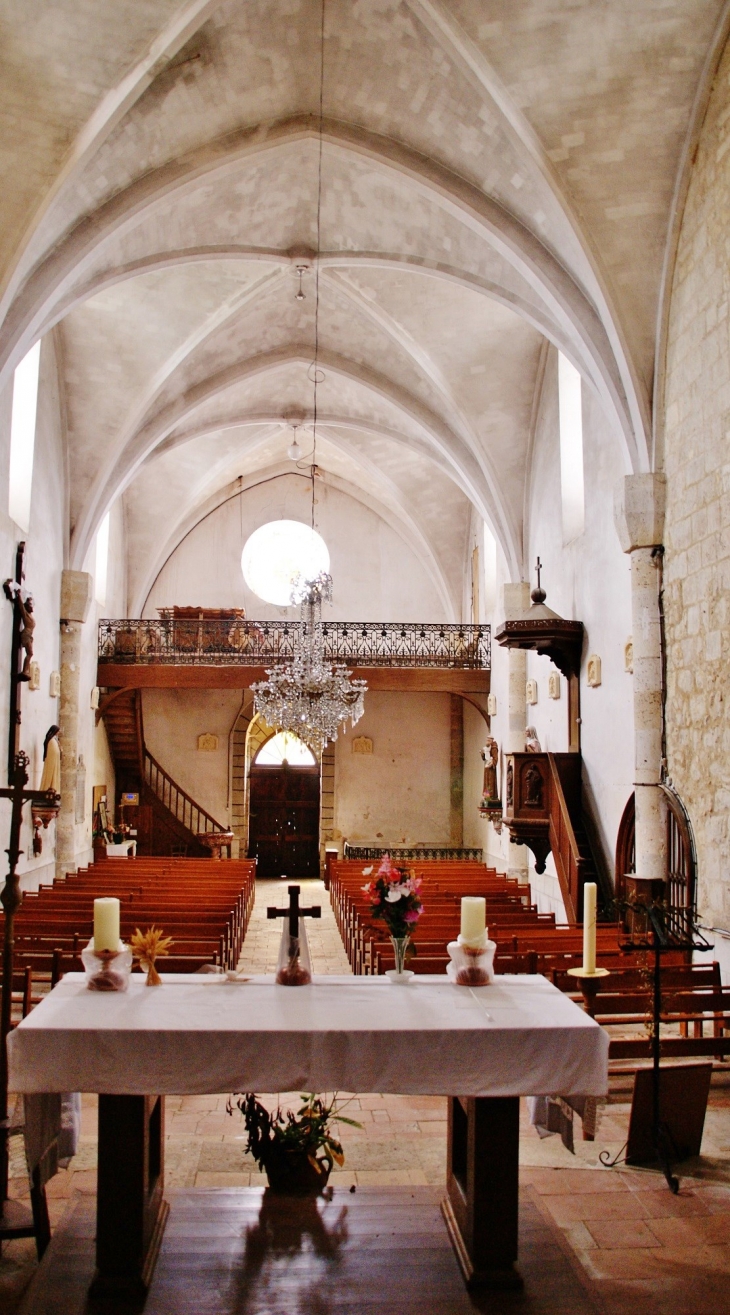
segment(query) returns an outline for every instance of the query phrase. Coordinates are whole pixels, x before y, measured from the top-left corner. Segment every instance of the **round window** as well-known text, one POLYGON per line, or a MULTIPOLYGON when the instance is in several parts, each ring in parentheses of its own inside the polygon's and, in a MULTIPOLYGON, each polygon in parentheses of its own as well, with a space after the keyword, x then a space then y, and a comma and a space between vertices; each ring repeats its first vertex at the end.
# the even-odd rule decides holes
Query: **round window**
POLYGON ((264 524, 248 538, 243 550, 241 564, 244 580, 253 593, 266 602, 283 607, 290 606, 293 583, 297 576, 310 580, 329 570, 330 558, 326 544, 318 533, 302 522, 282 519, 264 524))

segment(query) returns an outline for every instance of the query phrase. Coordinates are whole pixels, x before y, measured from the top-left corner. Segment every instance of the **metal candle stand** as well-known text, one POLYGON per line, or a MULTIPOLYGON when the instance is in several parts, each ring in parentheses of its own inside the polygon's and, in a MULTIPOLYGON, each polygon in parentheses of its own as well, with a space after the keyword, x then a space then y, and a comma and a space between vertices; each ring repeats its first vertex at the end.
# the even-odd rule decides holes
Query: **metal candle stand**
MULTIPOLYGON (((677 1151, 670 1129, 661 1116, 660 1069, 661 1041, 660 1034, 662 997, 661 982, 661 955, 670 952, 708 951, 713 948, 696 928, 691 912, 668 909, 660 902, 649 904, 626 901, 616 905, 620 911, 632 913, 635 922, 638 914, 646 924, 646 934, 620 945, 624 953, 653 952, 652 1037, 652 1143, 669 1188, 675 1195, 679 1189, 679 1181, 672 1172, 672 1161, 678 1158, 677 1151)), ((610 1152, 604 1151, 598 1156, 602 1163, 610 1167, 617 1161, 611 1159, 610 1152)))
POLYGON ((2 999, 0 1033, 0 1242, 14 1238, 35 1236, 39 1258, 43 1253, 51 1237, 44 1191, 35 1170, 31 1188, 32 1215, 19 1203, 8 1198, 9 1174, 9 1136, 16 1130, 8 1116, 8 1073, 7 1038, 12 1026, 12 997, 14 966, 14 919, 23 899, 16 870, 21 851, 19 846, 23 804, 29 801, 59 812, 60 797, 51 791, 43 792, 27 789, 29 758, 21 751, 16 754, 10 788, 0 788, 0 797, 12 800, 12 812, 8 850, 9 870, 0 900, 5 914, 3 958, 2 999))

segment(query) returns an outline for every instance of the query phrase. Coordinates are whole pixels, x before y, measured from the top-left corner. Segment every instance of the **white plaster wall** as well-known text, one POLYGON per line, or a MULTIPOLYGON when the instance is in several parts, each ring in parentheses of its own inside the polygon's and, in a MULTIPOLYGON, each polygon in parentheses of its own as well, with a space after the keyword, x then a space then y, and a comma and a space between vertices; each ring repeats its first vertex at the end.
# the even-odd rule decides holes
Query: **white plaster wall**
POLYGON ((386 845, 450 844, 450 695, 442 694, 371 692, 366 695, 364 715, 353 734, 371 737, 375 748, 372 756, 352 753, 352 731, 338 737, 335 750, 335 833, 352 843, 386 845))
MULTIPOLYGON (((22 531, 8 516, 8 487, 12 385, 5 389, 0 404, 0 579, 14 575, 17 541, 26 540, 26 586, 34 596, 36 623, 33 653, 41 668, 40 688, 36 691, 22 690, 22 720, 20 746, 30 757, 30 784, 36 788, 40 782, 44 736, 49 726, 58 722, 58 700, 49 697, 49 673, 59 668, 59 619, 60 585, 66 545, 66 510, 65 459, 56 360, 52 335, 47 335, 42 344, 29 532, 22 531)), ((26 805, 21 836, 22 853, 18 867, 24 888, 32 889, 54 877, 55 822, 43 834, 43 853, 37 858, 32 857, 32 829, 29 809, 26 805)), ((3 674, 0 702, 0 775, 5 782, 8 738, 8 687, 12 622, 12 608, 0 594, 0 669, 3 674)), ((5 848, 9 831, 10 803, 4 800, 0 802, 0 847, 5 848)))
POLYGON ((241 706, 242 693, 238 690, 143 690, 143 720, 146 745, 151 753, 180 786, 218 821, 228 826, 229 820, 229 735, 241 706), (218 748, 214 751, 199 751, 197 745, 198 735, 209 733, 218 736, 218 748))
MULTIPOLYGON (((584 768, 584 786, 597 821, 605 864, 612 875, 618 824, 633 786, 633 680, 624 668, 624 645, 631 632, 630 566, 628 558, 621 550, 613 522, 613 491, 622 467, 621 449, 591 388, 583 385, 583 413, 585 504, 585 531, 565 546, 562 531, 556 351, 550 350, 536 431, 530 492, 527 559, 532 567, 538 554, 543 564, 542 581, 550 607, 564 618, 582 620, 585 630, 581 676, 581 740, 584 768), (593 652, 602 658, 602 685, 590 689, 586 677, 587 659, 593 652)), ((561 677, 561 700, 548 699, 548 676, 555 669, 549 659, 530 652, 528 656, 528 677, 538 680, 538 704, 526 710, 526 720, 536 727, 543 751, 562 752, 568 749, 567 682, 561 677)), ((544 876, 530 875, 542 909, 562 914, 562 904, 551 858, 544 876)))
MULTIPOLYGON (((389 525, 368 507, 337 489, 317 485, 316 527, 329 547, 334 585, 333 605, 324 608, 327 619, 379 621, 384 620, 446 621, 443 604, 426 572, 413 551, 389 525)), ((253 618, 268 619, 298 615, 297 609, 272 607, 253 595, 243 581, 240 564, 243 545, 254 530, 269 521, 284 518, 310 523, 310 484, 294 476, 283 476, 233 498, 197 525, 166 562, 150 593, 143 614, 155 617, 157 607, 174 605, 243 606, 253 618)))

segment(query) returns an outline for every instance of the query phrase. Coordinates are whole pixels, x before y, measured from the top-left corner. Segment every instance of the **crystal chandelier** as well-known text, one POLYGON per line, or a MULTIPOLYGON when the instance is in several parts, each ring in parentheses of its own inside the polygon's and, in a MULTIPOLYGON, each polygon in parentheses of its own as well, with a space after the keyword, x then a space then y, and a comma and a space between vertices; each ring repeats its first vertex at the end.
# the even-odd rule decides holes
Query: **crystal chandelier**
POLYGON ((353 678, 343 663, 330 663, 325 656, 321 609, 322 601, 331 601, 332 580, 330 574, 322 573, 312 580, 298 580, 293 586, 292 601, 301 605, 301 624, 293 659, 282 668, 266 670, 267 679, 252 686, 255 709, 273 729, 293 732, 319 756, 328 742, 336 740, 340 725, 349 718, 353 727, 363 714, 366 681, 353 678))

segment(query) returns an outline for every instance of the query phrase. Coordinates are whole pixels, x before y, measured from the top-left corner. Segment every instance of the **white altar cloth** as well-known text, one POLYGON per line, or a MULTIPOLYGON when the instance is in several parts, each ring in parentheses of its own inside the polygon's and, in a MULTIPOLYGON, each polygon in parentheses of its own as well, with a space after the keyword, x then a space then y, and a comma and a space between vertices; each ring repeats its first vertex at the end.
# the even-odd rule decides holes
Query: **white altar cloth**
POLYGON ((504 976, 484 988, 455 987, 443 977, 418 976, 407 986, 393 985, 384 977, 316 977, 310 986, 294 988, 275 985, 273 978, 255 977, 243 985, 214 976, 168 975, 159 988, 147 988, 141 975, 132 975, 128 993, 88 992, 83 974, 69 973, 8 1037, 10 1090, 17 1092, 79 1091, 112 1094, 200 1094, 233 1091, 343 1091, 474 1096, 514 1096, 535 1094, 602 1095, 607 1091, 608 1034, 582 1010, 541 976, 504 976))

